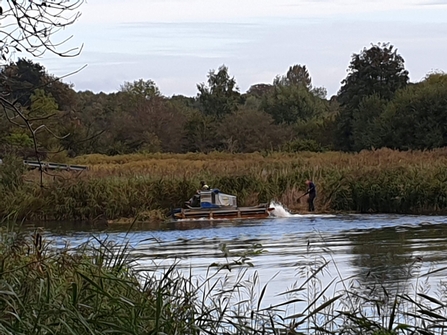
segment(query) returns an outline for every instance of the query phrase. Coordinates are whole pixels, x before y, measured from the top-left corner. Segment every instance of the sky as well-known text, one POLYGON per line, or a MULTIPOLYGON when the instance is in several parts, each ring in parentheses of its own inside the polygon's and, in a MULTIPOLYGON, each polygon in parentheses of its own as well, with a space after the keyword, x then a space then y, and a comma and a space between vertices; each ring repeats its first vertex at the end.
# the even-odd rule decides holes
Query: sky
POLYGON ((285 75, 289 67, 296 64, 306 65, 314 87, 325 87, 329 97, 337 93, 347 72, 351 57, 374 44, 386 42, 394 46, 403 58, 412 82, 422 81, 428 73, 447 71, 447 0, 120 0, 89 0, 80 7, 82 15, 76 23, 62 31, 58 37, 73 36, 65 47, 82 46, 82 54, 73 58, 60 58, 48 53, 37 59, 30 58, 44 66, 51 75, 63 76, 82 68, 79 72, 64 78, 64 82, 73 84, 76 91, 113 92, 120 90, 121 85, 141 79, 154 81, 164 96, 180 95, 197 96, 197 84, 207 82, 207 74, 225 64, 228 68, 230 76, 234 77, 241 93, 247 92, 251 85, 262 83, 271 84, 277 75, 285 75))

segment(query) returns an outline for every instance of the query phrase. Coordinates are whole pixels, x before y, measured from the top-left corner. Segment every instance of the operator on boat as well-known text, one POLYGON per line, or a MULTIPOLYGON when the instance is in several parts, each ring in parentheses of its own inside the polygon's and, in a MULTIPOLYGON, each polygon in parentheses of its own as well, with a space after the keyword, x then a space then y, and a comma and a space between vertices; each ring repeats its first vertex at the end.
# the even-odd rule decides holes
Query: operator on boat
POLYGON ((305 194, 303 195, 309 195, 308 200, 308 209, 311 213, 312 212, 315 210, 314 204, 314 200, 316 196, 316 188, 314 183, 310 180, 306 180, 307 190, 305 194))
POLYGON ((200 193, 200 191, 205 191, 210 190, 210 187, 204 182, 206 181, 201 180, 203 181, 200 181, 201 188, 196 192, 200 193))
POLYGON ((190 199, 185 203, 193 207, 199 207, 200 205, 200 195, 201 191, 206 191, 210 190, 210 188, 203 180, 201 181, 200 182, 200 189, 198 189, 191 199, 190 199))

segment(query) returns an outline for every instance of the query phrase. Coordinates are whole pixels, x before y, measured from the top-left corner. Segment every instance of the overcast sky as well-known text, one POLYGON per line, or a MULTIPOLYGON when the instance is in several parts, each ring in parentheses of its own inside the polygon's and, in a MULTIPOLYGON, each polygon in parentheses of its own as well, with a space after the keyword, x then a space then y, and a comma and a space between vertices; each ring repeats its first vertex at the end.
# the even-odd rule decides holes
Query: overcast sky
POLYGON ((49 73, 62 76, 87 64, 81 72, 65 79, 74 85, 75 90, 85 90, 109 92, 117 91, 124 82, 152 78, 165 96, 180 94, 194 97, 197 93, 196 84, 206 82, 208 72, 224 64, 228 66, 230 75, 234 76, 241 92, 246 92, 251 85, 259 83, 272 83, 275 75, 284 75, 290 66, 296 64, 306 65, 312 78, 312 85, 326 88, 329 96, 337 93, 353 54, 374 43, 389 42, 396 47, 405 60, 405 65, 413 82, 421 81, 430 71, 447 71, 447 0, 222 0, 89 0, 81 7, 82 17, 71 27, 62 33, 74 35, 68 46, 84 44, 82 54, 75 58, 57 58, 48 54, 34 60, 44 65, 49 73))

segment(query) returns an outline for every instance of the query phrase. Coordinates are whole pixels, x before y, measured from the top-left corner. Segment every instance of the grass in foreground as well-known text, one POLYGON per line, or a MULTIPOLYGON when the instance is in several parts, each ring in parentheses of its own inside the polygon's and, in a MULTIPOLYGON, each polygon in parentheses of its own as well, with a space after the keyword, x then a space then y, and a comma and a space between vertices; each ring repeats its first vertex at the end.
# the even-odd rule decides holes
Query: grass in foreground
MULTIPOLYGON (((443 334, 447 324, 446 283, 440 282, 440 297, 429 296, 426 292, 389 292, 382 283, 366 287, 355 279, 334 278, 324 287, 321 280, 331 262, 323 257, 315 257, 310 249, 297 269, 301 275, 293 287, 285 289, 274 306, 263 302, 269 284, 262 286, 257 272, 249 276, 246 270, 250 265, 249 259, 257 254, 239 255, 241 259, 211 266, 207 278, 194 278, 177 271, 176 265, 161 267, 154 258, 154 266, 145 269, 141 267, 128 244, 119 245, 111 242, 93 239, 76 248, 64 247, 57 250, 36 231, 33 235, 2 225, 0 234, 0 334, 7 334, 133 334, 361 334, 443 334)), ((230 251, 224 248, 224 253, 230 257, 230 251)))

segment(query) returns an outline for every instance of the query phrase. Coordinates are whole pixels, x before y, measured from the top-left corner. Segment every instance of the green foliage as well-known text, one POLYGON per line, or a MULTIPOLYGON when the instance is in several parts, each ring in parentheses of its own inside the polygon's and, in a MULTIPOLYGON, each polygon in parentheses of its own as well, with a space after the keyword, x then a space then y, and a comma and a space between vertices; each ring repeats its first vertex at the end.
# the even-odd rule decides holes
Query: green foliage
POLYGON ((44 90, 40 89, 36 89, 30 97, 31 101, 31 105, 29 109, 29 113, 28 114, 30 118, 47 118, 51 115, 57 112, 58 108, 57 104, 52 96, 47 94, 44 90))
POLYGON ((183 131, 183 152, 207 152, 211 151, 218 146, 218 143, 215 135, 217 131, 218 126, 214 117, 203 114, 196 110, 192 110, 187 113, 183 131))
POLYGON ((346 106, 352 109, 356 108, 360 103, 361 99, 367 96, 376 95, 380 98, 386 100, 391 100, 397 90, 406 86, 409 79, 408 74, 404 67, 404 59, 397 52, 392 45, 387 43, 381 44, 373 45, 368 49, 364 48, 361 53, 353 55, 348 70, 348 75, 343 81, 338 95, 338 99, 342 106, 346 106))
POLYGON ((58 101, 65 109, 69 103, 72 109, 74 103, 73 96, 74 92, 69 85, 63 83, 47 73, 42 65, 20 58, 16 63, 11 62, 2 69, 0 84, 4 97, 3 105, 5 118, 0 118, 0 122, 10 122, 7 130, 10 134, 3 139, 8 146, 13 145, 17 153, 20 153, 25 158, 30 156, 29 147, 34 144, 34 138, 37 142, 38 151, 42 153, 52 150, 58 151, 60 147, 60 138, 67 134, 63 132, 64 128, 73 121, 60 112, 58 101))
POLYGON ((410 86, 399 92, 383 116, 383 123, 387 130, 387 142, 383 144, 391 148, 406 149, 429 149, 447 146, 447 75, 443 74, 432 74, 420 83, 410 86))
POLYGON ((323 148, 329 149, 332 143, 333 137, 332 131, 333 121, 333 116, 326 114, 326 116, 313 118, 308 120, 297 122, 293 127, 294 140, 287 142, 293 146, 285 146, 286 151, 292 150, 293 153, 296 150, 301 151, 306 150, 303 146, 302 150, 297 147, 293 149, 295 143, 301 146, 299 143, 303 143, 306 147, 307 142, 313 149, 309 151, 324 151, 323 148))
POLYGON ((8 94, 7 98, 11 101, 17 101, 22 106, 29 107, 31 103, 31 99, 30 98, 36 88, 41 86, 44 76, 46 76, 45 68, 41 65, 30 60, 27 60, 20 57, 16 63, 12 62, 2 69, 2 74, 0 82, 3 91, 8 94))
POLYGON ((305 65, 304 66, 300 65, 292 65, 288 70, 285 76, 278 76, 274 79, 273 86, 301 86, 309 90, 312 88, 311 79, 310 75, 305 65))
POLYGON ((237 86, 234 77, 230 78, 228 71, 228 67, 221 65, 218 70, 217 73, 213 70, 208 73, 208 86, 203 83, 197 85, 197 89, 199 90, 198 99, 205 115, 221 118, 224 116, 233 112, 237 109, 237 104, 240 98, 239 90, 237 86))
POLYGON ((274 88, 273 92, 269 95, 264 97, 261 107, 264 111, 272 116, 276 124, 285 124, 289 125, 304 120, 308 120, 313 117, 321 116, 325 110, 325 104, 322 100, 311 93, 307 88, 302 85, 279 85, 274 88))
POLYGON ((375 95, 382 100, 389 101, 393 98, 396 91, 406 86, 409 79, 408 74, 404 67, 404 60, 397 52, 392 45, 386 43, 382 44, 373 45, 368 49, 363 49, 361 53, 353 55, 348 70, 348 75, 342 82, 342 86, 339 91, 337 99, 341 107, 340 113, 337 121, 338 133, 338 145, 341 150, 352 150, 354 145, 353 132, 353 125, 354 113, 362 118, 362 109, 360 109, 362 101, 369 96, 375 95))
POLYGON ((379 148, 383 146, 387 134, 382 121, 381 117, 387 106, 387 102, 379 97, 378 95, 372 95, 364 98, 360 103, 358 109, 354 110, 352 124, 352 133, 353 149, 357 151, 364 149, 368 149, 379 148))
MULTIPOLYGON (((264 302, 270 288, 268 283, 262 285, 260 273, 256 270, 250 275, 246 268, 255 266, 251 259, 264 252, 263 245, 255 244, 234 248, 224 243, 219 245, 221 262, 210 264, 206 275, 199 278, 186 274, 178 262, 168 267, 154 255, 139 252, 125 241, 100 240, 95 237, 78 246, 54 247, 54 241, 46 239, 41 231, 24 231, 11 220, 0 225, 0 333, 5 334, 71 334, 75 335, 98 334, 169 334, 188 335, 211 334, 257 335, 278 334, 425 334, 442 335, 446 326, 447 309, 443 300, 447 287, 442 280, 437 286, 438 296, 430 295, 423 286, 428 286, 431 273, 445 271, 442 267, 415 277, 416 285, 413 293, 390 288, 380 279, 370 279, 365 283, 358 277, 327 279, 332 267, 338 268, 325 256, 331 254, 330 248, 323 241, 324 257, 309 240, 306 251, 296 257, 296 282, 275 296, 275 302, 264 302)), ((408 274, 419 267, 413 263, 403 270, 408 274)), ((161 241, 157 241, 147 250, 158 249, 161 241)))
POLYGON ((160 96, 154 96, 148 99, 142 97, 132 96, 130 105, 125 103, 128 99, 128 93, 121 93, 114 96, 108 101, 106 101, 107 110, 103 110, 97 117, 99 122, 89 119, 85 120, 95 127, 102 126, 96 130, 101 138, 95 139, 94 145, 91 151, 95 152, 102 151, 112 155, 140 152, 179 151, 182 146, 184 125, 186 121, 186 117, 181 109, 160 96), (114 101, 117 105, 112 105, 114 101))
POLYGON ((33 140, 30 137, 30 136, 24 133, 20 132, 21 133, 17 133, 13 132, 15 133, 10 133, 6 138, 6 143, 14 147, 27 148, 31 148, 33 144, 33 140))
POLYGON ((404 68, 404 60, 390 44, 371 45, 352 57, 347 76, 343 81, 338 96, 326 99, 327 92, 324 87, 312 87, 310 73, 305 65, 291 65, 286 74, 275 78, 273 84, 255 84, 244 94, 240 94, 234 78, 230 76, 225 65, 209 72, 207 82, 197 85, 199 92, 197 97, 174 96, 164 98, 154 81, 141 79, 133 82, 125 82, 118 93, 75 92, 70 85, 47 73, 42 65, 23 59, 5 66, 1 71, 0 88, 15 105, 7 107, 0 117, 0 152, 7 152, 13 144, 24 157, 30 157, 27 149, 32 132, 36 134, 38 152, 65 151, 71 157, 84 154, 103 153, 114 155, 142 152, 170 152, 174 153, 223 151, 238 152, 269 152, 283 148, 291 151, 308 149, 315 150, 326 148, 333 150, 356 151, 385 147, 407 150, 438 148, 446 145, 445 112, 445 75, 441 73, 430 74, 424 81, 407 86, 408 73, 404 68), (17 119, 17 110, 31 120, 34 131, 27 129, 26 122, 17 119))
POLYGON ((276 148, 280 147, 284 131, 282 128, 274 124, 272 117, 268 114, 262 111, 241 108, 240 110, 223 118, 220 126, 218 130, 219 137, 224 145, 224 149, 230 152, 252 152, 261 151, 267 148, 276 148))
POLYGON ((303 151, 318 152, 322 152, 327 150, 319 143, 314 140, 310 139, 299 139, 285 144, 283 148, 284 151, 289 152, 298 152, 303 151))
POLYGON ((76 249, 64 248, 58 251, 50 248, 48 243, 37 231, 32 237, 19 232, 9 239, 6 234, 1 236, 0 247, 1 252, 0 261, 0 307, 0 329, 3 334, 104 334, 108 333, 133 334, 163 333, 168 334, 198 334, 196 327, 207 327, 206 321, 197 320, 201 315, 195 310, 196 294, 191 282, 186 279, 180 279, 174 268, 160 270, 162 277, 161 281, 149 272, 145 277, 140 274, 141 269, 137 269, 134 257, 130 257, 130 248, 126 245, 120 246, 108 241, 90 241, 76 249))
POLYGON ((160 91, 156 84, 153 80, 146 80, 140 79, 133 82, 125 82, 121 87, 121 91, 129 95, 132 102, 135 103, 140 99, 145 100, 149 100, 155 97, 160 97, 161 95, 160 91))
MULTIPOLYGON (((321 97, 324 89, 312 90, 311 79, 306 66, 295 65, 290 67, 285 76, 277 76, 274 80, 272 88, 266 91, 269 94, 262 94, 263 99, 260 108, 272 116, 276 124, 284 124, 289 125, 298 122, 308 120, 313 117, 321 116, 325 111, 326 107, 321 97)), ((256 88, 250 89, 256 92, 256 88)))
POLYGON ((247 92, 247 95, 252 96, 254 96, 258 98, 262 98, 265 95, 267 95, 273 92, 273 90, 274 86, 270 84, 257 84, 250 86, 250 87, 247 92))
POLYGON ((23 183, 23 176, 25 169, 23 162, 20 158, 12 155, 6 155, 2 160, 2 164, 0 164, 0 192, 2 192, 2 197, 4 198, 8 196, 7 192, 12 191, 12 192, 16 191, 22 187, 23 183))

